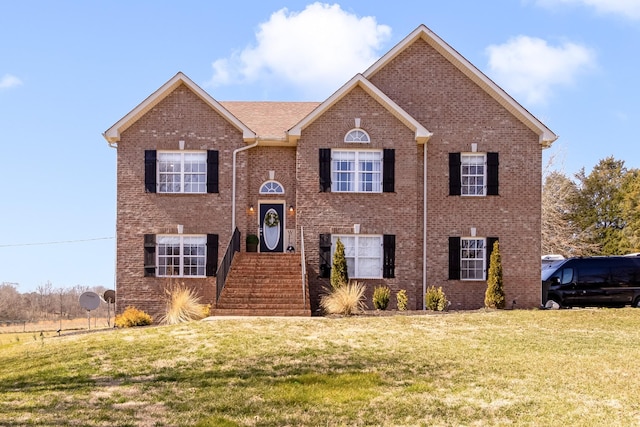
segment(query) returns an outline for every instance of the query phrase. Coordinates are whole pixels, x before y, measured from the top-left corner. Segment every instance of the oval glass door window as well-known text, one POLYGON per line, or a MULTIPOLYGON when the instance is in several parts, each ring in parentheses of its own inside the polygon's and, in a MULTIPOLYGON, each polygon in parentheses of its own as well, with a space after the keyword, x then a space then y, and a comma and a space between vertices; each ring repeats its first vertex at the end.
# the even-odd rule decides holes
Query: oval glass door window
POLYGON ((274 250, 278 245, 280 238, 281 221, 275 209, 269 209, 266 213, 264 218, 263 225, 263 234, 264 242, 266 246, 269 250, 274 250))

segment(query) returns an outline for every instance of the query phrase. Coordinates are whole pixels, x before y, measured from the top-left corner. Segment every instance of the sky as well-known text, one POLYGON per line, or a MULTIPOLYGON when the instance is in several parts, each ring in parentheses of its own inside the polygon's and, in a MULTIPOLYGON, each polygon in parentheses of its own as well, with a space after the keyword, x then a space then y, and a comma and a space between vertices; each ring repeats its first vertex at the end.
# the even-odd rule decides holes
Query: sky
POLYGON ((640 168, 640 150, 636 127, 640 122, 640 85, 638 77, 640 58, 640 0, 495 0, 351 1, 331 2, 259 0, 234 2, 138 0, 56 1, 0 0, 0 159, 4 184, 0 186, 0 281, 14 284, 20 292, 31 292, 48 283, 56 289, 79 285, 115 288, 116 150, 109 147, 102 134, 180 70, 219 101, 322 101, 356 74, 363 71, 421 24, 426 25, 555 132, 560 138, 544 154, 544 162, 572 177, 583 167, 588 174, 599 160, 612 156, 631 168, 640 168))

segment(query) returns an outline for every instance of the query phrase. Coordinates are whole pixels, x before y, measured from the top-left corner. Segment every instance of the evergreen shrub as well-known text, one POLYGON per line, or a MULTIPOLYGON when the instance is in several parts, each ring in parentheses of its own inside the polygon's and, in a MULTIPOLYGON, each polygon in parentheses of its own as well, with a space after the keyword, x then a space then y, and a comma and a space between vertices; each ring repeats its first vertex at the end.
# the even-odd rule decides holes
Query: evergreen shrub
POLYGON ((114 324, 116 327, 123 328, 139 326, 144 326, 152 324, 153 320, 151 316, 145 312, 136 308, 132 306, 128 306, 122 314, 115 316, 114 324))
POLYGON ((336 248, 333 256, 332 263, 332 267, 330 277, 330 282, 332 289, 336 289, 345 285, 349 283, 349 279, 348 275, 347 264, 345 256, 345 250, 344 245, 338 237, 336 244, 336 248))
POLYGON ((501 258, 498 241, 496 241, 493 246, 492 254, 490 258, 490 264, 487 281, 487 288, 485 294, 485 307, 490 308, 502 309, 505 308, 506 302, 503 281, 503 274, 501 262, 501 258))
POLYGON ((373 304, 375 309, 382 310, 386 310, 390 299, 391 292, 389 288, 385 286, 379 286, 374 289, 373 298, 373 304))
POLYGON ((399 311, 405 311, 407 310, 408 302, 408 297, 406 292, 407 291, 403 289, 399 291, 398 291, 396 295, 397 303, 397 307, 399 311))
POLYGON ((427 290, 425 297, 426 307, 428 310, 437 311, 443 311, 447 308, 449 303, 444 292, 441 287, 429 286, 427 290))

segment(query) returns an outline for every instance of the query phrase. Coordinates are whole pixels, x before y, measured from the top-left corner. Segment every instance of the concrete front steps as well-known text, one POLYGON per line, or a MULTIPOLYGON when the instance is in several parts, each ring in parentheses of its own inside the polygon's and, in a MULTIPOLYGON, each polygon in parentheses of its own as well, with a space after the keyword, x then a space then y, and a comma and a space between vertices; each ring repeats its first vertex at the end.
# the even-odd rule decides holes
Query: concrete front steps
POLYGON ((252 253, 242 252, 235 255, 226 283, 216 306, 212 311, 212 315, 217 316, 311 316, 308 291, 303 300, 302 283, 302 271, 300 254, 276 253, 252 253))

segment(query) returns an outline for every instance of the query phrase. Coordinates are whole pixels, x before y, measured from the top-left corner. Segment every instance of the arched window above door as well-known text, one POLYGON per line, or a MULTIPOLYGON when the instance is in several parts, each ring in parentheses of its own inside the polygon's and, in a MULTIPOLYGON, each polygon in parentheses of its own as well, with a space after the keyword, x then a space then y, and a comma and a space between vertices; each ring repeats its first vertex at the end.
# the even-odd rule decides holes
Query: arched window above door
POLYGON ((285 193, 284 188, 280 183, 274 180, 271 180, 264 182, 260 188, 259 193, 260 194, 283 194, 285 193))

